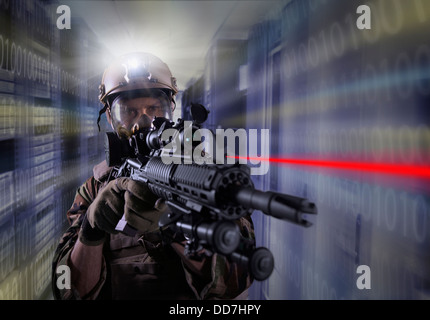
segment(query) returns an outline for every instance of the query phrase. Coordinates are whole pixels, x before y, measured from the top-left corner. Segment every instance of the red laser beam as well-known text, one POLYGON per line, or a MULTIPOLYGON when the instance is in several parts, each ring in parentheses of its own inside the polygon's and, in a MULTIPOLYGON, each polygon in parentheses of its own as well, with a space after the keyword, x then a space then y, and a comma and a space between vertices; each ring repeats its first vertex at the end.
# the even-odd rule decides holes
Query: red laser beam
POLYGON ((264 158, 252 157, 228 156, 227 157, 231 158, 261 161, 266 161, 271 163, 275 163, 299 165, 337 169, 354 171, 371 172, 380 174, 397 175, 414 177, 425 178, 430 178, 430 167, 426 166, 406 165, 400 165, 384 163, 353 162, 321 160, 302 159, 282 158, 264 158))

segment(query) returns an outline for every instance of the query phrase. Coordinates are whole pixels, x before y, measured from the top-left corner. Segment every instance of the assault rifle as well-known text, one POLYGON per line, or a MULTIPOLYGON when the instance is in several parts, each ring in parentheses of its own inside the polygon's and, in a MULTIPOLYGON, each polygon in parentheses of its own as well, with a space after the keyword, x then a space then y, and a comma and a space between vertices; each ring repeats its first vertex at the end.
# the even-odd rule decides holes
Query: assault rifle
MULTIPOLYGON (((193 104, 191 108, 191 128, 186 128, 184 120, 180 119, 175 123, 163 118, 155 118, 151 129, 139 130, 128 139, 120 139, 114 132, 107 133, 105 143, 106 159, 109 166, 115 166, 110 178, 126 177, 146 183, 151 191, 166 202, 171 212, 165 214, 159 221, 160 230, 167 230, 182 233, 186 239, 185 252, 190 258, 198 259, 202 248, 206 248, 205 252, 221 254, 233 262, 244 264, 255 279, 261 281, 267 279, 273 271, 274 261, 272 253, 265 247, 255 248, 255 242, 242 237, 235 220, 250 214, 257 209, 267 215, 294 223, 307 228, 312 224, 305 219, 307 214, 317 214, 316 205, 303 198, 269 191, 264 192, 255 189, 250 174, 250 168, 244 164, 186 164, 173 161, 167 165, 163 159, 167 151, 163 148, 175 141, 183 146, 187 138, 184 132, 188 129, 195 133, 207 119, 208 111, 202 105, 193 104), (163 135, 168 129, 173 129, 174 136, 163 135)), ((117 224, 117 229, 132 236, 136 231, 123 220, 117 224)), ((189 160, 195 146, 190 149, 184 148, 180 158, 189 160)))

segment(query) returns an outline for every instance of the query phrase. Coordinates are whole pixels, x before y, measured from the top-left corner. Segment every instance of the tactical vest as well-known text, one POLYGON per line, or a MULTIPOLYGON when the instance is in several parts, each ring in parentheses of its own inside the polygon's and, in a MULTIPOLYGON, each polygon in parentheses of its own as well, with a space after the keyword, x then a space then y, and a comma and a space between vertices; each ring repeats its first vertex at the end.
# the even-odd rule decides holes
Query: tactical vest
POLYGON ((105 250, 105 255, 108 271, 108 275, 106 283, 107 289, 111 294, 111 299, 195 299, 195 296, 187 284, 181 260, 177 254, 168 246, 163 246, 159 234, 153 233, 140 236, 130 237, 120 233, 120 234, 111 235, 108 245, 109 250, 105 250))
MULTIPOLYGON (((107 279, 101 294, 107 298, 114 299, 196 299, 194 294, 187 283, 181 259, 169 245, 164 245, 159 231, 131 237, 120 233, 111 235, 104 247, 104 256, 106 260, 108 272, 107 279)), ((110 169, 105 162, 94 168, 94 177, 101 182, 107 182, 108 174, 110 169)))

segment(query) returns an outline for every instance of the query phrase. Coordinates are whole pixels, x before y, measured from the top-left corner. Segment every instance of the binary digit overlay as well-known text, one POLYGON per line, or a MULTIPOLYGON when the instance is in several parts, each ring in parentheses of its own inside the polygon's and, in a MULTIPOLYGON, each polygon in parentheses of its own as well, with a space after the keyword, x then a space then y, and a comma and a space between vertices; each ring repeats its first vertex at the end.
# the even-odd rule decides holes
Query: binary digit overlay
MULTIPOLYGON (((70 272, 66 269, 52 270, 52 260, 60 237, 69 225, 66 216, 78 186, 93 174, 92 167, 105 159, 103 132, 111 129, 103 117, 100 133, 97 126, 99 85, 108 58, 122 50, 128 41, 138 49, 141 20, 135 21, 137 9, 146 6, 164 14, 150 21, 163 34, 150 49, 164 53, 174 68, 189 64, 190 78, 177 78, 180 87, 175 114, 188 121, 192 103, 200 103, 210 110, 205 126, 213 132, 200 131, 207 141, 230 128, 246 130, 246 137, 234 137, 232 154, 242 155, 253 170, 252 178, 255 188, 303 197, 316 204, 319 214, 312 218, 312 227, 306 230, 255 211, 252 216, 257 244, 269 248, 275 260, 275 269, 268 279, 253 284, 249 291, 249 299, 429 299, 430 263, 428 256, 430 241, 429 165, 430 161, 430 0, 347 0, 237 1, 234 7, 229 1, 182 1, 117 1, 115 6, 106 1, 86 1, 84 11, 77 1, 48 1, 0 0, 0 299, 51 299, 52 274, 57 272, 59 289, 69 288, 70 272), (172 49, 176 30, 185 33, 198 29, 203 33, 216 23, 216 36, 195 38, 194 42, 209 43, 201 66, 191 59, 199 56, 192 43, 184 42, 172 49), (116 24, 104 25, 103 33, 93 29, 108 11, 111 18, 133 27, 126 32, 114 32, 116 24), (221 14, 227 10, 234 18, 242 3, 265 10, 231 21, 221 14), (102 36, 104 32, 120 39, 106 45, 102 36), (252 20, 244 30, 238 30, 247 19, 252 20), (198 16, 191 14, 193 6, 200 9, 198 16)), ((203 145, 195 157, 203 160, 203 145)))

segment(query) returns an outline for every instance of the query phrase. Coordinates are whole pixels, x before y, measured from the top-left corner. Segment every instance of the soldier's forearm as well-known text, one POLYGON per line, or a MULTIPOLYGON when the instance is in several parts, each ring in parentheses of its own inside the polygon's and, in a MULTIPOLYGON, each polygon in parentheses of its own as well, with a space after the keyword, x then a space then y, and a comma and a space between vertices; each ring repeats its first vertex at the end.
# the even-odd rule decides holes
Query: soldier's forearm
POLYGON ((89 293, 96 285, 99 282, 101 274, 103 259, 103 244, 96 246, 88 246, 77 240, 77 241, 70 255, 69 266, 71 270, 71 282, 78 291, 81 297, 83 297, 89 293))

